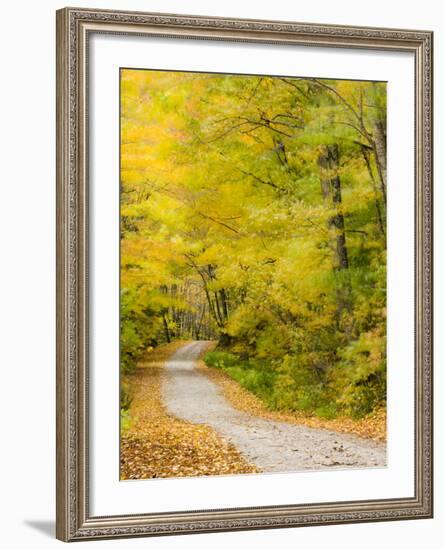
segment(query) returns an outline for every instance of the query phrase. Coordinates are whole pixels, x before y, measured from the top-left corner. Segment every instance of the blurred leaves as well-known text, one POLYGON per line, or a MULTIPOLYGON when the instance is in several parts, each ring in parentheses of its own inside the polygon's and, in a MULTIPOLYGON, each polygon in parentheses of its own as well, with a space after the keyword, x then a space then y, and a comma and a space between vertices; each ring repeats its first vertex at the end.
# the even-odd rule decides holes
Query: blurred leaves
POLYGON ((121 367, 124 374, 134 371, 148 348, 179 338, 220 338, 219 352, 234 355, 236 364, 224 366, 225 371, 273 408, 331 420, 335 417, 363 418, 385 408, 386 390, 386 293, 385 149, 386 83, 376 82, 133 70, 124 69, 121 78, 121 367), (335 162, 326 162, 326 151, 336 151, 335 162), (339 243, 348 260, 340 263, 339 243))

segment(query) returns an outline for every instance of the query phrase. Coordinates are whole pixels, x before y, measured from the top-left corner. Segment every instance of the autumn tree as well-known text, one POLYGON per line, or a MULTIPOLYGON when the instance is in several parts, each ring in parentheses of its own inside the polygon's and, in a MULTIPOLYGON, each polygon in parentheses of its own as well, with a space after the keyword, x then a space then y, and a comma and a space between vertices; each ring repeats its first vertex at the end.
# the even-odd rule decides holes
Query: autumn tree
POLYGON ((236 357, 239 381, 266 379, 260 390, 272 406, 332 415, 337 413, 364 414, 385 403, 385 344, 386 164, 385 83, 296 78, 243 76, 133 70, 121 71, 121 330, 122 368, 131 370, 145 348, 175 338, 218 339, 220 352, 236 357))

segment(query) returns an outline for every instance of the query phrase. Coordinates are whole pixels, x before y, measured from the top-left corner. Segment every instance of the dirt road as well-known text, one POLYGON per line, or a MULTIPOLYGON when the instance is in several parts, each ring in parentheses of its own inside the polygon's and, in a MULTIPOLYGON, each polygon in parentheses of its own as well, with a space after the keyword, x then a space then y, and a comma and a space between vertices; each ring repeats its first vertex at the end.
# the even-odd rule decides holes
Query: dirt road
POLYGON ((225 399, 217 385, 196 368, 196 360, 209 343, 202 341, 197 341, 185 345, 175 352, 165 365, 167 374, 163 388, 163 396, 168 412, 191 423, 209 425, 230 442, 251 462, 265 472, 274 472, 330 469, 382 467, 386 466, 386 449, 385 444, 349 435, 256 417, 237 410, 225 399))

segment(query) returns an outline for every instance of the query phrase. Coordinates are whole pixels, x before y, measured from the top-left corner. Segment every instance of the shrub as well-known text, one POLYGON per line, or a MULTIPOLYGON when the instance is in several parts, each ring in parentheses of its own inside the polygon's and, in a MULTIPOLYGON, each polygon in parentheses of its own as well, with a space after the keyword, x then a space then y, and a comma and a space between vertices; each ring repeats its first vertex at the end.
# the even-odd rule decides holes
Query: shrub
POLYGON ((229 367, 235 366, 239 363, 239 359, 233 354, 222 351, 211 351, 206 354, 204 358, 205 363, 210 367, 222 369, 229 367))
POLYGON ((128 411, 130 407, 133 400, 133 396, 131 391, 129 385, 123 382, 122 383, 120 389, 120 406, 121 410, 128 411))
POLYGON ((214 351, 207 353, 204 359, 208 366, 222 370, 246 389, 262 399, 270 410, 285 410, 304 413, 330 419, 343 414, 356 418, 363 417, 385 404, 386 392, 385 359, 385 344, 383 331, 363 333, 359 339, 353 341, 344 347, 338 347, 336 353, 325 351, 325 346, 320 334, 311 347, 295 349, 280 360, 268 360, 256 358, 243 359, 232 353, 225 351, 214 351))
POLYGON ((204 358, 205 363, 210 367, 222 370, 246 389, 263 399, 269 406, 273 406, 274 400, 273 396, 276 373, 271 365, 264 361, 253 359, 243 360, 233 354, 220 351, 214 351, 206 354, 204 358))
POLYGON ((385 340, 383 331, 372 330, 361 335, 359 339, 353 342, 340 353, 341 360, 331 377, 331 382, 337 390, 339 397, 338 401, 346 413, 356 418, 363 417, 386 403, 386 359, 385 340))
POLYGON ((120 428, 122 433, 126 432, 127 431, 131 428, 133 420, 132 416, 130 415, 129 411, 122 409, 120 411, 120 428))

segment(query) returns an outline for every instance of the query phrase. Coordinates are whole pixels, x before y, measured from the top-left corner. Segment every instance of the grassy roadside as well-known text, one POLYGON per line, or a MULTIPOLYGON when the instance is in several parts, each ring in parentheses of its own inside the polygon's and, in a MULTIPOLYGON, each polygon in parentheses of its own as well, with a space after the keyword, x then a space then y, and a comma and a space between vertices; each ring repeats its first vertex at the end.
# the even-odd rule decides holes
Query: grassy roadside
POLYGON ((120 478, 124 480, 228 474, 241 474, 258 472, 257 468, 246 461, 233 446, 223 439, 210 427, 203 425, 196 425, 178 419, 168 414, 163 406, 161 392, 164 375, 163 369, 165 361, 185 342, 176 341, 169 344, 160 346, 146 355, 134 374, 124 376, 122 381, 130 388, 133 398, 129 411, 131 420, 121 436, 120 478))
MULTIPOLYGON (((332 419, 324 419, 300 413, 275 411, 269 410, 261 399, 243 387, 226 373, 219 369, 208 367, 202 359, 197 364, 207 376, 221 388, 224 395, 234 408, 252 415, 279 421, 305 425, 314 428, 320 428, 338 432, 352 434, 377 441, 386 441, 386 412, 382 410, 361 419, 354 419, 346 417, 340 417, 332 419)), ((215 348, 215 344, 208 351, 215 348)))

